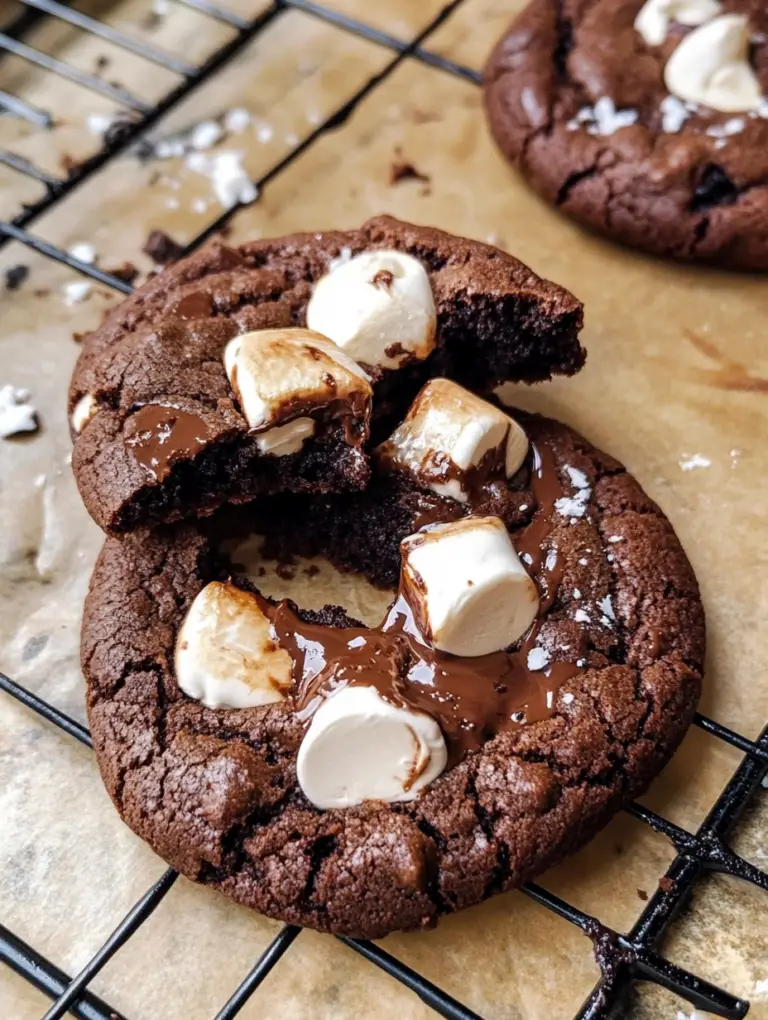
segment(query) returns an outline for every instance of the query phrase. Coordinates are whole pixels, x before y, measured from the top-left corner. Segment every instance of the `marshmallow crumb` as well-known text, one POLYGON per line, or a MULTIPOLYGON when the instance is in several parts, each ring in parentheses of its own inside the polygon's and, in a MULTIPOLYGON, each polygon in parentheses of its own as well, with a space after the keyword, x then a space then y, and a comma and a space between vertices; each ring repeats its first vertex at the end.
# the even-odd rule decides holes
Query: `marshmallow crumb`
POLYGON ((221 125, 212 120, 205 120, 197 124, 194 128, 189 139, 189 143, 193 149, 200 151, 208 149, 214 146, 224 135, 224 130, 221 125))
POLYGON ((566 125, 568 131, 576 130, 586 124, 588 133, 592 135, 604 137, 612 135, 620 129, 634 125, 639 119, 639 112, 633 109, 617 110, 612 98, 603 96, 595 103, 594 107, 585 107, 579 110, 575 118, 566 125))
POLYGON ((573 591, 573 598, 577 600, 581 598, 581 591, 577 588, 576 587, 573 591))
POLYGON ((64 285, 62 289, 62 294, 66 305, 70 307, 83 301, 89 296, 92 288, 91 282, 86 280, 75 280, 64 285))
POLYGON ((252 122, 251 113, 246 109, 241 107, 228 110, 224 117, 224 127, 227 132, 238 134, 242 134, 252 122))
POLYGON ((556 566, 558 557, 556 548, 548 551, 545 561, 545 568, 548 572, 552 572, 556 566))
POLYGON ((597 604, 602 613, 612 620, 615 620, 615 615, 610 594, 605 596, 603 599, 598 600, 597 604))
POLYGON ((699 454, 688 455, 684 454, 683 459, 679 460, 679 465, 682 470, 687 472, 699 468, 706 468, 710 467, 712 463, 710 459, 703 455, 699 454))
POLYGON ((574 487, 578 489, 589 489, 590 485, 589 481, 585 473, 579 469, 567 465, 565 469, 574 487))
POLYGON ((529 651, 527 659, 527 665, 529 670, 534 671, 539 671, 544 669, 550 663, 550 653, 544 648, 537 646, 529 651))
POLYGON ((661 120, 661 125, 663 133, 679 133, 689 116, 691 112, 687 104, 675 96, 668 94, 660 104, 661 120))
POLYGON ((274 133, 272 127, 268 124, 261 124, 257 130, 256 135, 258 142, 265 144, 271 141, 274 133))
POLYGON ((574 614, 574 621, 576 622, 591 623, 591 618, 587 612, 581 608, 578 608, 574 614))
POLYGON ((706 129, 706 134, 709 136, 722 139, 730 137, 742 133, 746 126, 746 119, 742 117, 738 117, 730 119, 721 125, 713 125, 706 129))
POLYGON ((91 114, 86 117, 86 126, 88 130, 92 135, 99 136, 104 136, 115 121, 115 116, 103 114, 91 114))
POLYGON ((217 198, 224 209, 228 210, 239 204, 248 205, 257 198, 259 192, 242 165, 243 153, 239 151, 225 150, 209 156, 197 151, 189 154, 186 159, 186 164, 189 169, 206 177, 210 180, 217 198))
POLYGON ((95 264, 97 255, 95 247, 88 243, 76 243, 68 250, 68 254, 79 261, 89 265, 95 264))
POLYGON ((618 543, 622 541, 622 536, 614 535, 613 536, 609 536, 608 541, 611 543, 618 543))
POLYGON ((756 981, 754 985, 753 993, 757 996, 764 997, 768 997, 768 978, 756 981))
POLYGON ((25 432, 35 432, 38 428, 38 422, 35 408, 29 403, 30 395, 28 391, 16 388, 10 384, 0 387, 0 438, 7 438, 25 432))
MULTIPOLYGON (((567 692, 562 695, 562 700, 563 704, 568 705, 572 703, 575 699, 575 694, 567 692)), ((582 659, 578 661, 583 661, 582 659)))
POLYGON ((579 565, 583 566, 587 566, 589 561, 585 558, 580 558, 578 561, 579 565))

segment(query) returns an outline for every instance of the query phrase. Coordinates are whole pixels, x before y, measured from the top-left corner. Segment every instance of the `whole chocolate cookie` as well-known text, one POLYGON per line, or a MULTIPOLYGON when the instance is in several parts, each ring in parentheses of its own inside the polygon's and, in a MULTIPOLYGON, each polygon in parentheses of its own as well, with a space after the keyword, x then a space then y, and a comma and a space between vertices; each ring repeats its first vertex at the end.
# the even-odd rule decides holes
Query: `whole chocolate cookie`
MULTIPOLYGON (((528 455, 505 485, 508 531, 540 594, 535 634, 494 657, 436 659, 405 630, 361 630, 338 606, 307 614, 286 603, 271 604, 256 593, 222 540, 255 521, 255 503, 192 524, 177 524, 106 541, 93 575, 84 613, 82 648, 89 718, 101 774, 122 818, 176 869, 272 917, 326 931, 368 937, 433 925, 438 918, 525 882, 583 844, 626 802, 641 793, 672 754, 691 722, 699 695, 704 648, 704 618, 694 573, 667 519, 621 466, 561 424, 534 417, 521 418, 531 446, 528 455), (354 655, 366 643, 391 666, 400 700, 429 696, 419 707, 439 722, 448 746, 447 764, 428 775, 415 798, 321 810, 302 792, 300 761, 311 703, 304 681, 308 656, 344 646, 348 680, 359 662, 380 676, 381 665, 354 655), (271 620, 271 637, 265 637, 259 676, 263 695, 291 659, 294 683, 271 692, 271 703, 239 708, 207 706, 182 691, 177 675, 201 649, 191 607, 199 606, 201 593, 225 590, 230 607, 240 601, 271 620), (447 690, 433 668, 434 691, 416 675, 435 661, 453 685, 447 690), (511 666, 503 684, 487 672, 501 657, 511 666)), ((373 464, 383 508, 369 528, 350 533, 345 565, 378 576, 369 551, 381 539, 387 514, 401 512, 398 528, 413 529, 425 508, 434 522, 454 518, 455 500, 431 500, 419 506, 416 490, 373 464)))
POLYGON ((768 56, 768 8, 755 0, 548 0, 532 0, 499 43, 485 68, 485 98, 491 129, 501 149, 542 196, 585 225, 622 242, 656 254, 750 270, 768 270, 768 56))
POLYGON ((506 379, 531 382, 579 370, 586 356, 577 339, 582 323, 582 306, 566 291, 542 279, 511 256, 485 245, 382 216, 353 231, 295 235, 277 240, 251 242, 236 249, 215 245, 167 268, 109 314, 100 328, 86 338, 71 381, 69 405, 74 443, 73 470, 87 509, 100 526, 112 534, 211 511, 221 504, 286 490, 319 492, 364 488, 369 477, 365 447, 371 427, 375 435, 401 413, 426 378, 446 374, 485 390, 506 379), (301 337, 301 359, 284 332, 308 324, 313 333, 301 337), (262 330, 274 330, 269 353, 264 355, 262 330), (318 349, 327 337, 345 349, 318 349), (350 379, 361 364, 364 378, 350 379))

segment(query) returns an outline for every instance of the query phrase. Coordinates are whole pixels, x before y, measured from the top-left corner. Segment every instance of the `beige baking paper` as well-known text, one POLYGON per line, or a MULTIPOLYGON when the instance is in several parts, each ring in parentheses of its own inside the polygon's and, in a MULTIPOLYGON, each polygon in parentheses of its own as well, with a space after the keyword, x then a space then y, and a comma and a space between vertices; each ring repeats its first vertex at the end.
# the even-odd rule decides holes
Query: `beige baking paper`
MULTIPOLYGON (((297 230, 352 226, 382 211, 499 244, 585 301, 588 364, 579 377, 532 388, 509 387, 509 401, 562 419, 625 462, 672 519, 699 575, 708 613, 710 645, 703 712, 753 737, 768 719, 768 553, 768 285, 765 280, 664 264, 586 235, 537 200, 505 164, 488 138, 477 86, 408 58, 363 100, 340 127, 320 137, 233 220, 232 242, 297 230), (390 183, 391 165, 407 160, 429 179, 390 183)), ((1 290, 0 383, 29 389, 42 421, 38 435, 0 442, 0 574, 2 669, 80 720, 85 719, 77 650, 80 609, 101 536, 80 505, 70 473, 64 391, 78 348, 71 335, 93 327, 117 298, 97 284, 79 303, 66 303, 75 273, 14 244, 0 254, 0 271, 22 262, 30 276, 16 292, 1 290)), ((165 865, 119 821, 102 787, 90 752, 3 695, 0 699, 0 913, 3 922, 70 974, 78 971, 165 865)), ((202 120, 245 106, 254 124, 220 141, 216 150, 237 151, 253 179, 264 174, 392 60, 393 52, 301 12, 287 12, 149 132, 152 139, 174 139, 202 120)), ((490 1020, 569 1020, 598 976, 587 939, 521 894, 509 894, 445 920, 435 932, 387 937, 383 946, 490 1020)), ((131 1020, 204 1020, 219 1010, 280 926, 180 879, 152 917, 91 986, 131 1020)), ((87 240, 108 270, 129 259, 146 272, 152 265, 140 250, 150 228, 160 227, 185 243, 221 214, 210 180, 176 158, 142 164, 125 153, 33 225, 34 233, 65 248, 87 240)), ((240 1014, 251 1020, 418 1020, 435 1016, 420 1000, 334 939, 304 931, 240 1014)), ((768 1018, 768 931, 765 894, 729 879, 704 881, 663 947, 672 959, 753 1002, 751 1017, 768 1018)), ((541 878, 543 885, 620 930, 629 930, 674 854, 665 839, 622 815, 576 857, 541 878)), ((54 172, 98 149, 93 116, 114 113, 114 104, 10 58, 0 67, 0 86, 54 112, 58 125, 45 134, 9 117, 0 118, 0 143, 54 172)), ((695 729, 644 802, 688 828, 696 828, 739 760, 739 755, 695 729)), ((81 8, 198 64, 233 33, 179 4, 153 18, 149 0, 85 1, 81 8)), ((178 77, 66 26, 46 23, 34 31, 34 44, 90 72, 108 55, 102 75, 154 103, 179 81, 178 77)), ((423 45, 476 69, 520 1, 467 0, 423 45)), ((440 0, 335 0, 327 5, 405 41, 424 28, 443 6, 440 0)), ((267 564, 270 590, 318 605, 330 591, 357 615, 376 616, 387 597, 323 573, 282 583, 267 564)), ((7 969, 0 972, 0 1017, 35 1020, 48 1003, 7 969)), ((767 865, 765 792, 737 837, 738 847, 753 863, 767 865)), ((640 997, 631 1015, 644 1020, 692 1016, 690 1006, 652 989, 640 997)), ((38 195, 38 186, 0 167, 0 216, 38 195)), ((232 9, 250 17, 267 6, 256 0, 231 0, 232 9)))

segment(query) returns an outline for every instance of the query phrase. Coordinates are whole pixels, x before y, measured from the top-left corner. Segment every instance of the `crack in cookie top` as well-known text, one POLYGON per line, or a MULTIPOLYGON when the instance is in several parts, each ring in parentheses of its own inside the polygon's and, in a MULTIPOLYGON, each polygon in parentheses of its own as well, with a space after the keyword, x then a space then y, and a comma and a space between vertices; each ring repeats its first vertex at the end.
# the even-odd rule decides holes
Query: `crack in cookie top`
POLYGON ((584 4, 569 0, 534 0, 519 16, 490 59, 485 74, 486 102, 492 130, 501 148, 545 196, 588 225, 625 242, 661 254, 714 261, 736 268, 768 269, 768 8, 751 0, 597 0, 584 4))

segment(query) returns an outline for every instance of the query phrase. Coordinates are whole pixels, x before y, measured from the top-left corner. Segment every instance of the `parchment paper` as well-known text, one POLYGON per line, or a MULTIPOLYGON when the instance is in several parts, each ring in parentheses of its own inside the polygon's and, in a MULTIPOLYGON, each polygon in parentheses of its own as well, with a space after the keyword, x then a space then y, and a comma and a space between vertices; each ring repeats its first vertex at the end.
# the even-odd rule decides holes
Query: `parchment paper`
MULTIPOLYGON (((672 519, 700 577, 709 620, 710 651, 703 711, 749 735, 757 735, 768 716, 766 475, 768 470, 768 288, 765 281, 654 261, 586 235, 534 198, 496 152, 485 129, 477 87, 408 59, 366 98, 340 128, 322 137, 233 219, 232 241, 302 229, 352 226, 381 210, 497 243, 577 294, 586 303, 588 363, 580 377, 532 388, 509 387, 507 399, 566 421, 625 462, 672 519), (390 164, 403 158, 431 179, 390 184, 390 164)), ((64 406, 67 379, 78 350, 71 333, 93 327, 116 298, 96 285, 82 303, 67 307, 61 289, 75 274, 14 244, 0 254, 0 271, 23 262, 31 274, 16 292, 1 290, 0 382, 28 388, 42 420, 37 436, 0 442, 0 636, 2 669, 79 719, 85 717, 77 651, 81 604, 101 537, 82 509, 71 478, 64 406)), ((0 907, 3 922, 72 974, 80 968, 165 865, 118 821, 89 752, 4 696, 0 698, 0 907)), ((244 105, 256 125, 218 147, 240 151, 249 174, 259 177, 390 61, 392 53, 302 13, 290 12, 154 128, 152 139, 174 137, 203 119, 244 105)), ((586 938, 521 895, 511 893, 444 921, 435 932, 387 938, 385 947, 491 1020, 571 1018, 598 976, 586 938)), ((204 1020, 221 1007, 280 926, 180 879, 151 919, 93 983, 93 989, 133 1020, 204 1020)), ((149 229, 160 226, 184 242, 221 213, 209 180, 175 159, 144 164, 126 154, 35 224, 35 233, 64 247, 89 240, 106 268, 130 260, 145 271, 152 265, 140 250, 149 229)), ((335 940, 304 931, 241 1014, 245 1018, 342 1020, 423 1019, 434 1015, 418 999, 335 940)), ((751 1017, 768 1017, 768 945, 765 895, 729 879, 714 878, 704 883, 664 946, 671 958, 754 1002, 751 1017)), ((578 856, 542 878, 542 884, 623 931, 631 926, 674 854, 663 838, 622 815, 578 856)), ((10 59, 0 67, 0 86, 54 111, 61 123, 45 135, 7 117, 0 119, 0 141, 54 171, 64 155, 79 158, 98 147, 86 118, 112 105, 10 59)), ((701 822, 740 755, 694 730, 644 801, 690 829, 701 822)), ((148 2, 82 7, 196 62, 206 57, 229 33, 179 5, 147 30, 148 2)), ((106 74, 153 102, 170 87, 167 73, 69 28, 36 29, 36 43, 90 71, 105 52, 112 61, 106 74)), ((425 45, 476 68, 518 2, 468 0, 425 45)), ((286 590, 269 565, 270 585, 308 605, 325 601, 325 588, 357 615, 378 614, 382 597, 325 572, 311 579, 300 568, 286 590)), ((441 5, 337 0, 335 7, 404 39, 423 27, 441 5)), ((44 1013, 45 999, 6 970, 0 974, 0 1016, 30 1020, 44 1013)), ((738 846, 755 864, 767 864, 765 793, 739 836, 738 846)), ((653 989, 641 997, 632 1015, 643 1020, 691 1015, 690 1007, 653 989)), ((0 214, 6 215, 37 188, 0 168, 0 214)), ((236 10, 251 15, 265 4, 238 0, 236 10)))

